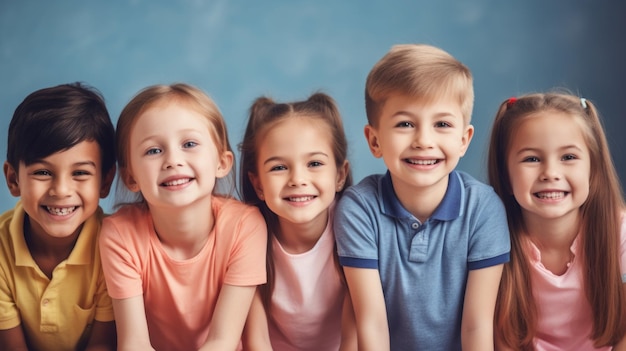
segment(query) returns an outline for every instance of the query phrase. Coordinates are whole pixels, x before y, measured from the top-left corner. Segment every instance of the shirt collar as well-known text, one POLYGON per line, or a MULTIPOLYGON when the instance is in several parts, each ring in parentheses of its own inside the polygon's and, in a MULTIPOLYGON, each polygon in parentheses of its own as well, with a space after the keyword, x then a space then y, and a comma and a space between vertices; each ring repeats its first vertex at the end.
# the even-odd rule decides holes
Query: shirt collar
MULTIPOLYGON (((460 217, 462 200, 464 195, 459 174, 453 170, 449 175, 448 186, 444 197, 439 205, 429 219, 433 219, 443 221, 448 221, 460 217)), ((382 211, 384 214, 398 218, 410 218, 414 217, 411 213, 406 210, 399 200, 393 188, 390 172, 388 170, 379 182, 379 187, 382 199, 382 211)))

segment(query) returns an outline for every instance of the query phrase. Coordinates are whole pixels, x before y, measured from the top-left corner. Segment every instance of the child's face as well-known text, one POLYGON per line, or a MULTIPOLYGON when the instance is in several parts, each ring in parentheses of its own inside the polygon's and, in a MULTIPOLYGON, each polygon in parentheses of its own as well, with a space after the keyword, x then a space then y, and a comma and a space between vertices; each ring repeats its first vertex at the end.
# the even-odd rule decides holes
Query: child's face
POLYGON ((448 175, 457 165, 461 157, 465 154, 473 134, 473 127, 464 122, 461 107, 456 101, 441 99, 426 104, 407 96, 393 95, 385 103, 381 111, 378 127, 366 125, 365 134, 372 154, 378 158, 382 157, 393 178, 396 193, 411 193, 418 189, 428 189, 439 186, 445 192, 448 175))
POLYGON ((49 237, 60 238, 67 238, 78 234, 84 222, 97 210, 99 203, 99 198, 108 195, 110 180, 103 181, 101 162, 100 148, 96 141, 83 141, 67 150, 55 153, 27 166, 21 161, 17 172, 9 165, 5 163, 5 173, 12 195, 20 197, 24 209, 28 216, 31 235, 41 238, 49 237))
POLYGON ((313 118, 290 117, 272 126, 262 138, 257 146, 257 175, 249 175, 258 195, 279 218, 281 222, 296 224, 310 223, 317 220, 320 226, 325 227, 327 218, 327 210, 335 198, 335 194, 344 184, 347 172, 347 162, 341 169, 337 168, 332 146, 331 132, 328 125, 313 118))
POLYGON ((574 218, 578 215, 578 209, 586 200, 589 194, 590 168, 590 154, 580 127, 570 116, 561 112, 544 112, 524 118, 512 136, 507 162, 513 194, 520 205, 525 218, 555 219, 570 215, 574 218))
POLYGON ((183 207, 210 196, 213 190, 217 178, 228 174, 233 163, 233 155, 229 151, 220 155, 210 133, 209 122, 204 116, 180 103, 167 101, 150 107, 138 116, 130 134, 128 169, 122 171, 125 183, 131 191, 140 191, 150 207, 183 207))

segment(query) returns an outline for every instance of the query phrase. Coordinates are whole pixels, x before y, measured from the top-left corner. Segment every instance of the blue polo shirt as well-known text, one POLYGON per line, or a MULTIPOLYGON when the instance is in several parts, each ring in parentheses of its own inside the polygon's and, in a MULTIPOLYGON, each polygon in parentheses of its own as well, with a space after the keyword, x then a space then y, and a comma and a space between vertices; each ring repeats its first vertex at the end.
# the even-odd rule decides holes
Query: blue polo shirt
POLYGON ((505 263, 509 261, 510 241, 506 216, 503 204, 491 187, 480 182, 464 172, 454 171, 449 175, 448 187, 442 202, 426 222, 422 223, 402 206, 394 191, 389 172, 384 175, 372 175, 346 190, 336 207, 334 226, 340 263, 344 266, 379 269, 387 311, 390 334, 391 350, 461 350, 461 322, 468 271, 505 263))

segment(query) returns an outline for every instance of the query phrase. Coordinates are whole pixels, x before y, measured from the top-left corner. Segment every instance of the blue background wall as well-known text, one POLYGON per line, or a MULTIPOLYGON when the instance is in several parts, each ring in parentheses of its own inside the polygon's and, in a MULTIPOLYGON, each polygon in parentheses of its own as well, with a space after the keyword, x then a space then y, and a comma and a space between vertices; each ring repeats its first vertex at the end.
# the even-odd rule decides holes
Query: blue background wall
MULTIPOLYGON (((83 81, 96 87, 104 94, 114 123, 122 108, 137 91, 148 85, 184 81, 200 87, 214 98, 227 120, 233 146, 240 142, 249 105, 258 95, 267 94, 279 100, 303 99, 316 90, 326 91, 336 99, 344 118, 351 147, 350 156, 356 181, 371 173, 384 171, 384 164, 369 154, 362 132, 365 122, 363 96, 364 82, 369 69, 393 44, 422 42, 440 46, 468 65, 474 73, 476 97, 473 121, 477 132, 468 153, 458 166, 485 181, 486 147, 491 121, 498 105, 505 98, 527 92, 546 90, 556 86, 567 88, 596 102, 604 116, 612 150, 623 184, 626 176, 624 101, 626 76, 626 44, 622 35, 626 32, 626 3, 609 1, 560 1, 530 0, 513 2, 493 0, 439 1, 398 0, 376 1, 297 1, 267 0, 263 1, 139 0, 117 1, 69 0, 65 1, 1 0, 0 5, 0 152, 3 161, 6 154, 6 133, 13 111, 25 96, 36 89, 73 81, 83 81)), ((11 208, 16 201, 2 184, 0 188, 0 212, 11 208)), ((113 198, 103 201, 104 209, 110 209, 113 198)))

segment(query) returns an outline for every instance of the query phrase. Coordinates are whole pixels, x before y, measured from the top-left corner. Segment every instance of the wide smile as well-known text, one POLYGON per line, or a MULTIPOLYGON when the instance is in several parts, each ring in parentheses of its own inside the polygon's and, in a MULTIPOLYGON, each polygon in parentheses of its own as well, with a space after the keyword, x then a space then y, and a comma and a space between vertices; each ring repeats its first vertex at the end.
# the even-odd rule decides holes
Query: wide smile
POLYGON ((186 184, 192 181, 194 179, 190 178, 181 178, 179 179, 173 180, 164 182, 160 184, 160 186, 169 187, 178 186, 186 184))
POLYGON ((556 200, 561 199, 568 195, 569 193, 570 192, 558 191, 549 191, 545 192, 539 192, 532 194, 536 197, 540 199, 549 200, 556 200))
POLYGON ((421 159, 405 158, 404 161, 405 162, 409 164, 423 166, 429 166, 437 164, 437 163, 441 162, 441 159, 421 159))
POLYGON ((292 202, 305 202, 310 201, 316 198, 316 196, 308 195, 306 196, 295 196, 283 198, 286 200, 292 202))
POLYGON ((75 212, 78 207, 78 206, 63 207, 43 206, 41 207, 45 208, 47 212, 55 216, 67 216, 75 212))

